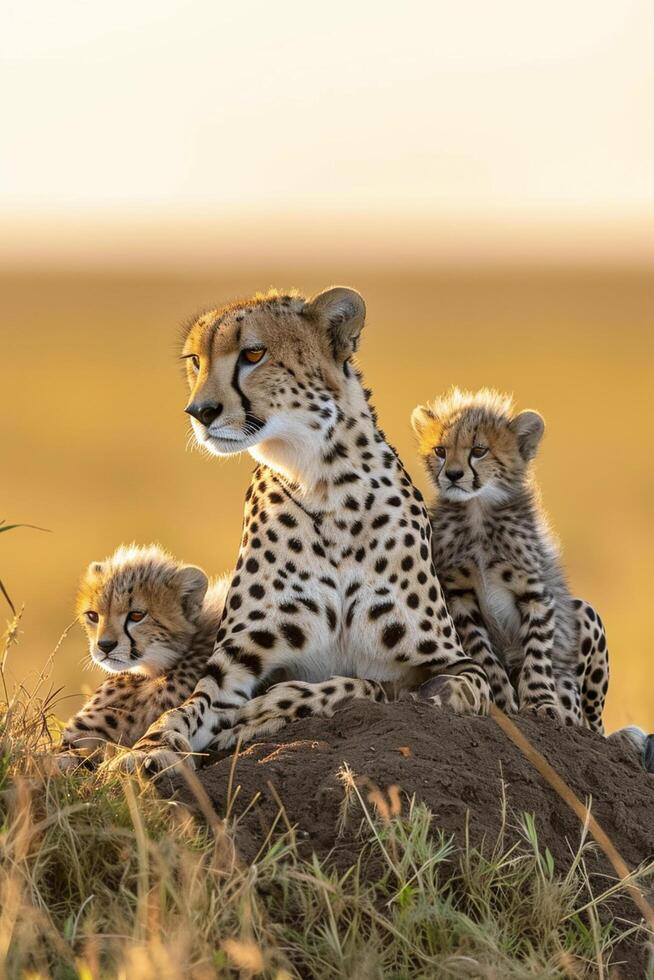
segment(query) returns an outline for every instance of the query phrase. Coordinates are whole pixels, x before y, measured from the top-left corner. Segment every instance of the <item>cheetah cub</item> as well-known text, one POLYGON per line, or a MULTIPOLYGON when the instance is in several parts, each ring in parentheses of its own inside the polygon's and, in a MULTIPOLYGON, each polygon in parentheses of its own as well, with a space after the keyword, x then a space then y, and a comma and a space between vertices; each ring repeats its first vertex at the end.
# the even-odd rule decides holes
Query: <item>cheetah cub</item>
POLYGON ((83 575, 77 598, 77 612, 88 636, 91 660, 110 674, 80 711, 65 726, 58 759, 62 768, 80 764, 85 752, 103 749, 108 743, 131 746, 163 712, 182 703, 192 691, 205 670, 222 614, 228 580, 209 581, 200 568, 179 563, 157 546, 139 547, 133 546, 120 548, 105 561, 92 563, 83 575))
POLYGON ((531 467, 544 431, 543 418, 533 410, 514 414, 510 398, 488 389, 474 394, 454 389, 445 397, 428 406, 416 408, 411 419, 421 453, 437 493, 432 512, 434 562, 465 652, 485 668, 496 703, 507 711, 528 710, 601 730, 601 717, 608 680, 608 658, 602 625, 593 608, 571 597, 561 565, 559 554, 540 505, 531 467))

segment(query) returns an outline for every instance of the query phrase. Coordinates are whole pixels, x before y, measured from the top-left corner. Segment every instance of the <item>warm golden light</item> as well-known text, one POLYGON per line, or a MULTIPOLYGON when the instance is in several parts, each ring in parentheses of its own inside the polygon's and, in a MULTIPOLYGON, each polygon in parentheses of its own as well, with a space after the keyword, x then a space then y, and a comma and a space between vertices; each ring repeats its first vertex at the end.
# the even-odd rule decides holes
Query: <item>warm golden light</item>
POLYGON ((162 261, 192 265, 240 261, 254 254, 265 263, 281 248, 291 259, 347 254, 395 263, 424 259, 537 255, 652 256, 654 220, 654 131, 649 121, 654 94, 651 54, 654 44, 654 8, 645 0, 553 0, 545 5, 518 0, 413 2, 400 8, 364 0, 354 4, 337 0, 328 8, 298 2, 226 4, 203 0, 190 6, 177 0, 95 4, 32 0, 10 3, 3 24, 2 88, 5 94, 0 202, 10 234, 3 236, 0 255, 10 261, 162 261))
MULTIPOLYGON (((613 661, 607 716, 609 729, 631 722, 654 728, 649 625, 654 469, 650 446, 654 251, 653 5, 647 0, 492 0, 329 4, 152 0, 101 3, 8 0, 2 22, 3 147, 0 165, 0 268, 3 300, 0 397, 2 518, 47 526, 53 534, 24 530, 1 536, 0 575, 17 603, 26 602, 20 641, 8 658, 15 677, 41 667, 70 619, 76 580, 90 560, 105 557, 121 542, 158 540, 178 556, 218 574, 235 562, 250 458, 220 462, 183 449, 189 436, 175 346, 177 325, 196 311, 274 285, 310 293, 336 282, 357 287, 369 306, 360 357, 386 432, 424 488, 409 422, 411 410, 456 384, 473 389, 487 385, 514 393, 517 406, 542 411, 548 428, 538 465, 545 504, 560 535, 573 590, 594 603, 605 618, 613 661)), ((76 628, 56 653, 54 677, 72 695, 61 712, 77 707, 82 683, 98 680, 96 673, 81 673, 86 641, 76 628)))

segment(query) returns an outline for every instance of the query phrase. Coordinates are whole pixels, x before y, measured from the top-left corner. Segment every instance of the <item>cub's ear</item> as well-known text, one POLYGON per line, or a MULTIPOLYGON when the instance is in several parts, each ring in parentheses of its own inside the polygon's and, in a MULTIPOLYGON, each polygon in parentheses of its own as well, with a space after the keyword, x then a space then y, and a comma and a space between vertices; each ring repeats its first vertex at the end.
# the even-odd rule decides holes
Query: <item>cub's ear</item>
POLYGON ((86 573, 86 577, 95 577, 103 574, 105 566, 103 562, 95 561, 97 562, 91 562, 88 567, 86 573))
POLYGON ((325 331, 329 338, 334 359, 344 361, 357 350, 359 337, 364 325, 366 310, 364 300, 357 291, 344 287, 334 287, 320 293, 311 299, 304 308, 305 315, 315 319, 325 331))
POLYGON ((438 443, 441 435, 442 426, 434 411, 428 406, 417 406, 413 411, 411 417, 411 423, 418 441, 419 452, 425 456, 429 456, 434 448, 438 443))
POLYGON ((433 411, 427 406, 419 405, 413 411, 411 417, 411 424, 415 434, 420 440, 427 429, 432 428, 436 420, 433 411))
POLYGON ((181 591, 183 609, 188 618, 192 621, 198 616, 202 603, 208 587, 208 579, 203 570, 196 566, 184 565, 176 572, 175 583, 181 591))
POLYGON ((528 410, 521 413, 512 420, 509 426, 516 436, 520 454, 525 461, 530 461, 535 457, 538 446, 543 436, 545 427, 543 417, 535 411, 528 410))

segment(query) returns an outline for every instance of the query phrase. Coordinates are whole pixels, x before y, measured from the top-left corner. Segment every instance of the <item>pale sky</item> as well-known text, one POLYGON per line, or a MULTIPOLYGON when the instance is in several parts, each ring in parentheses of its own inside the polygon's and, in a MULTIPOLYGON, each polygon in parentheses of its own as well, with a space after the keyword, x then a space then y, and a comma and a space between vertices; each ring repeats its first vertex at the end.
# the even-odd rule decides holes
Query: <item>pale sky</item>
POLYGON ((649 0, 429 0, 422 2, 267 0, 3 0, 0 16, 2 116, 0 167, 0 205, 19 252, 31 239, 45 247, 63 220, 79 230, 94 220, 155 228, 160 220, 198 221, 218 216, 235 223, 261 213, 283 214, 291 224, 309 211, 331 221, 350 215, 395 227, 461 220, 462 227, 566 225, 588 230, 592 238, 602 227, 646 244, 654 233, 654 4, 649 0))

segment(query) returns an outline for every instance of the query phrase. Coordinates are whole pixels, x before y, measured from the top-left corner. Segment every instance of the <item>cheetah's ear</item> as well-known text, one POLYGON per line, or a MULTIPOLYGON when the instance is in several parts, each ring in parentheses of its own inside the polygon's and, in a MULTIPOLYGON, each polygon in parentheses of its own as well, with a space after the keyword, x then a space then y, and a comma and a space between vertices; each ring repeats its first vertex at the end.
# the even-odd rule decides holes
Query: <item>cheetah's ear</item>
POLYGON ((94 561, 89 564, 86 575, 89 577, 95 577, 103 574, 104 570, 104 562, 94 561))
POLYGON ((525 461, 529 461, 534 458, 545 429, 544 421, 540 413, 528 410, 521 413, 512 420, 509 426, 516 436, 520 454, 525 461))
POLYGON ((304 308, 304 314, 318 321, 328 334, 334 358, 340 361, 347 359, 357 350, 359 337, 364 325, 366 309, 364 300, 358 292, 346 287, 334 287, 320 293, 311 299, 304 308))
POLYGON ((183 609, 188 618, 192 621, 197 618, 208 587, 208 579, 203 570, 196 566, 184 565, 176 572, 175 581, 181 592, 183 609))

